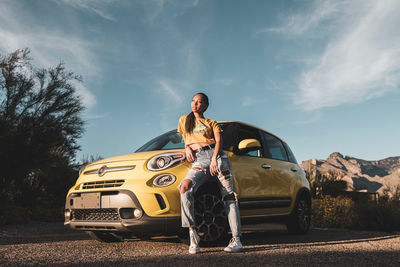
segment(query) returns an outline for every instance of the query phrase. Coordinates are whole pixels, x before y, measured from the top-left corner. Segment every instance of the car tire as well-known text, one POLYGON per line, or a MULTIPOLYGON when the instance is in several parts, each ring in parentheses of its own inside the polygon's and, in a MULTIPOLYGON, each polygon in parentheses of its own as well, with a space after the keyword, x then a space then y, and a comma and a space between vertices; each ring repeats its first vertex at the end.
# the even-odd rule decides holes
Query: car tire
POLYGON ((124 240, 122 236, 112 233, 99 232, 95 231, 87 231, 90 237, 97 241, 109 243, 114 242, 121 242, 124 240))
POLYGON ((201 239, 201 243, 206 245, 220 242, 226 239, 229 225, 228 223, 226 210, 225 205, 221 198, 220 194, 212 191, 205 190, 200 192, 196 195, 195 204, 195 218, 196 224, 198 228, 198 232, 201 239))
POLYGON ((287 221, 286 225, 289 232, 289 233, 294 234, 303 234, 307 233, 310 227, 311 223, 311 202, 309 197, 307 197, 307 194, 303 194, 298 200, 295 205, 292 212, 287 221))

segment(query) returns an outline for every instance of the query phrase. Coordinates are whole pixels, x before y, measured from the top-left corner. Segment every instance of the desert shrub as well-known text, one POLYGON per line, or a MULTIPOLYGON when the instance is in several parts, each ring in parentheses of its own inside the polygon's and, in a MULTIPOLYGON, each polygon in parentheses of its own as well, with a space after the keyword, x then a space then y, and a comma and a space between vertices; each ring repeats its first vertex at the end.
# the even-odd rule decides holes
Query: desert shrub
POLYGON ((371 193, 362 192, 352 191, 347 191, 342 193, 343 196, 351 198, 355 203, 362 203, 370 201, 374 201, 376 196, 378 195, 374 195, 371 193))
POLYGON ((56 206, 58 207, 34 207, 32 210, 32 214, 30 218, 31 220, 35 221, 56 222, 60 222, 64 220, 64 207, 60 207, 56 206))
POLYGON ((392 231, 400 230, 400 214, 399 205, 392 202, 384 202, 386 203, 378 202, 379 203, 371 202, 367 203, 358 203, 356 210, 357 215, 355 221, 354 227, 360 229, 369 230, 392 231))
POLYGON ((322 227, 343 228, 351 226, 353 221, 354 213, 354 202, 349 198, 344 197, 340 196, 335 198, 331 196, 327 195, 320 198, 314 199, 312 201, 312 218, 313 226, 318 227, 322 227))
POLYGON ((341 196, 337 197, 326 195, 319 198, 313 199, 312 206, 312 216, 313 226, 317 227, 338 228, 351 228, 364 230, 385 231, 400 231, 400 187, 389 190, 384 190, 377 200, 370 200, 366 197, 361 197, 353 198, 341 196))
POLYGON ((322 194, 325 195, 329 195, 333 197, 336 197, 343 194, 345 191, 347 187, 347 182, 343 180, 332 180, 326 179, 322 185, 322 194))
POLYGON ((335 197, 342 195, 346 192, 346 188, 348 187, 347 182, 338 178, 334 172, 329 172, 323 175, 318 173, 312 176, 312 174, 308 174, 309 179, 310 183, 310 188, 312 197, 316 198, 325 195, 329 195, 335 197))
POLYGON ((5 205, 5 207, 1 209, 0 210, 0 225, 13 224, 21 224, 25 223, 29 221, 30 213, 30 211, 26 208, 15 205, 5 205))
POLYGON ((357 202, 355 209, 356 213, 356 218, 355 218, 353 227, 360 229, 368 230, 391 231, 400 231, 400 189, 399 187, 394 190, 385 190, 382 195, 378 198, 378 201, 363 201, 357 202))

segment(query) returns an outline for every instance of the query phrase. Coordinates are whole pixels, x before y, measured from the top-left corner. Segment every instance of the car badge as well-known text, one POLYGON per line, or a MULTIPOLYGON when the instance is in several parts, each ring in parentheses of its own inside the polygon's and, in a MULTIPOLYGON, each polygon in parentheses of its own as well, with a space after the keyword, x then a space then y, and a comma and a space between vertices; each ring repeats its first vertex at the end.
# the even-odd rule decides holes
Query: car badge
POLYGON ((104 175, 106 173, 107 169, 107 167, 106 166, 102 166, 98 171, 98 176, 100 176, 100 177, 104 175))

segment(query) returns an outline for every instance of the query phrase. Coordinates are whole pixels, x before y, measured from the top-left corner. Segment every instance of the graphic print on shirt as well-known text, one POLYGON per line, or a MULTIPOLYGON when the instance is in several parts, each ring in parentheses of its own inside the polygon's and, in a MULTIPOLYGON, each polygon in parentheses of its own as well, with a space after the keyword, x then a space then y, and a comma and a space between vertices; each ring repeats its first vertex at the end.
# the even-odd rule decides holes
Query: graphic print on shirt
POLYGON ((193 130, 193 133, 196 134, 205 133, 209 132, 209 128, 200 121, 196 121, 196 124, 193 130))

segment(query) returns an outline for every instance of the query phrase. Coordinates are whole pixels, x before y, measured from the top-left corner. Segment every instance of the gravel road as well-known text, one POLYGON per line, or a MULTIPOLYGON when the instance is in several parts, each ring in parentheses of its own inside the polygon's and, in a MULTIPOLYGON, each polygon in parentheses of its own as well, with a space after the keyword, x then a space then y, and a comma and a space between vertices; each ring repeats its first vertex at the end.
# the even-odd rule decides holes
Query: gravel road
POLYGON ((242 241, 246 249, 240 253, 231 254, 223 252, 224 245, 202 248, 199 255, 187 255, 187 245, 183 244, 175 237, 159 237, 144 241, 136 239, 132 239, 119 243, 102 243, 92 240, 84 233, 70 230, 63 227, 62 223, 32 223, 24 226, 0 226, 0 266, 31 265, 68 265, 91 266, 105 265, 110 266, 171 266, 225 266, 294 265, 321 265, 396 266, 400 266, 400 234, 328 229, 312 229, 308 235, 289 235, 282 225, 260 225, 244 227, 242 241))

